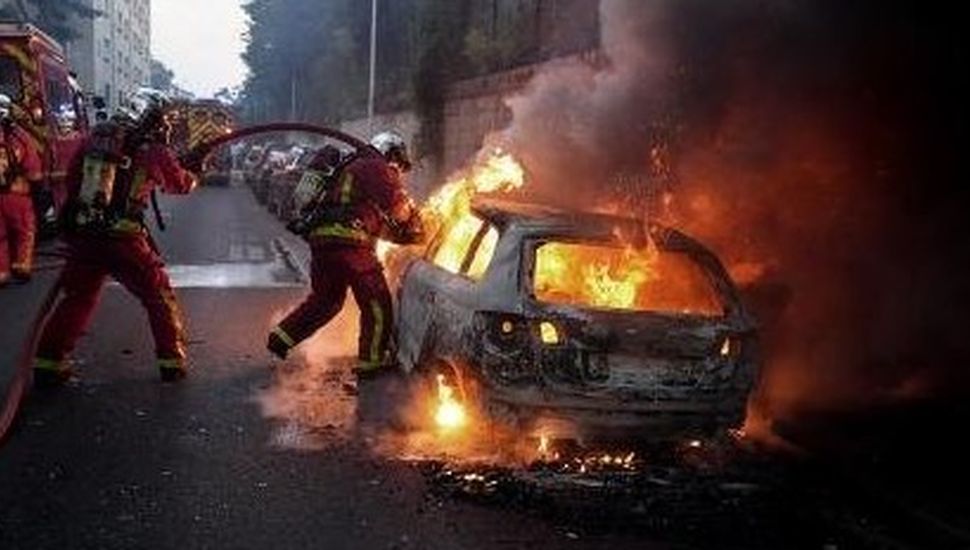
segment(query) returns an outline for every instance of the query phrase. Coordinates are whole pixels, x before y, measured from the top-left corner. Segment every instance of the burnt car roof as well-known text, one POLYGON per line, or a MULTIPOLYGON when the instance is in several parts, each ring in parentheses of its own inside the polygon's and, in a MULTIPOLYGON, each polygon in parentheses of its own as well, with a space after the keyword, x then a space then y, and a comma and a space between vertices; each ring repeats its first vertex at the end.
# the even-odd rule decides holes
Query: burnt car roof
POLYGON ((550 235, 564 233, 572 235, 611 239, 619 232, 624 235, 635 235, 643 232, 645 227, 649 227, 652 232, 657 225, 632 218, 594 212, 565 210, 543 205, 486 197, 476 197, 473 201, 471 207, 474 212, 496 226, 503 228, 513 224, 521 227, 532 233, 550 235))
MULTIPOLYGON (((660 250, 685 253, 693 257, 720 278, 730 281, 729 275, 715 254, 702 243, 676 229, 653 222, 646 222, 632 218, 601 213, 563 210, 543 205, 479 196, 472 201, 472 211, 503 230, 514 224, 528 235, 536 237, 556 237, 619 243, 630 243, 637 247, 647 244, 647 230, 650 239, 660 250)), ((729 294, 734 295, 734 289, 725 289, 729 294)))
POLYGON ((656 223, 633 218, 596 212, 567 210, 531 203, 479 196, 474 199, 471 206, 472 211, 503 230, 513 224, 529 234, 540 237, 571 237, 584 239, 631 243, 637 246, 645 243, 647 232, 655 244, 664 250, 675 251, 709 252, 704 245, 676 229, 656 223))

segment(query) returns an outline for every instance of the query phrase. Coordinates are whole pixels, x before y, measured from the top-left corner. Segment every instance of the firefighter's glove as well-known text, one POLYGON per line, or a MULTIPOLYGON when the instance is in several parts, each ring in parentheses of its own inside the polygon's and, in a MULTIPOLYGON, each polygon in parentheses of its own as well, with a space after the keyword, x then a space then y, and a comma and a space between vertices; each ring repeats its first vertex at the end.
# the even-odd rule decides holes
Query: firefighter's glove
POLYGON ((425 240, 425 233, 424 224, 417 209, 413 209, 406 220, 393 224, 391 233, 391 241, 396 244, 407 245, 422 244, 425 240))

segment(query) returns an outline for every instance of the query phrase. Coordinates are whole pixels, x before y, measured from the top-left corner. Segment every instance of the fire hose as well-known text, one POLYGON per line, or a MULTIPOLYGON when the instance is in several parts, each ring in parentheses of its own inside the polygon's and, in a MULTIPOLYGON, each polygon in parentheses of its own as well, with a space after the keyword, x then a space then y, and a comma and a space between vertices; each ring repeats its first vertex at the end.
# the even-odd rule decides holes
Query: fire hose
MULTIPOLYGON (((0 446, 5 442, 27 396, 32 378, 32 365, 37 344, 46 319, 51 313, 61 293, 62 282, 59 277, 53 287, 49 290, 31 324, 16 363, 16 370, 8 388, 0 412, 0 446)), ((218 148, 232 142, 256 135, 286 132, 296 132, 317 135, 340 141, 358 150, 368 147, 367 143, 347 133, 330 128, 306 123, 284 122, 258 125, 238 129, 224 135, 197 145, 182 156, 182 160, 191 159, 197 161, 199 169, 203 166, 206 158, 218 148)), ((50 255, 66 257, 70 254, 56 253, 50 255)))
POLYGON ((228 143, 259 134, 287 132, 295 132, 313 134, 337 140, 351 146, 357 150, 367 147, 367 143, 347 133, 330 128, 304 123, 295 123, 283 122, 258 125, 238 129, 224 135, 199 144, 188 151, 184 158, 196 158, 202 161, 216 149, 228 143))

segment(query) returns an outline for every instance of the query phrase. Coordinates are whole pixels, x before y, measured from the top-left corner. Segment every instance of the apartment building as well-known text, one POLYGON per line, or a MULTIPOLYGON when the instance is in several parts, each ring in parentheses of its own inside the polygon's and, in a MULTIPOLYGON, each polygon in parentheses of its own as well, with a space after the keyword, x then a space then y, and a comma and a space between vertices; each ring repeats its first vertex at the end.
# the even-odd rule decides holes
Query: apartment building
POLYGON ((102 96, 111 110, 115 109, 129 93, 149 84, 150 72, 151 0, 83 0, 91 7, 99 11, 101 15, 93 19, 80 19, 75 21, 79 37, 65 45, 69 61, 76 72, 82 88, 91 96, 102 96))

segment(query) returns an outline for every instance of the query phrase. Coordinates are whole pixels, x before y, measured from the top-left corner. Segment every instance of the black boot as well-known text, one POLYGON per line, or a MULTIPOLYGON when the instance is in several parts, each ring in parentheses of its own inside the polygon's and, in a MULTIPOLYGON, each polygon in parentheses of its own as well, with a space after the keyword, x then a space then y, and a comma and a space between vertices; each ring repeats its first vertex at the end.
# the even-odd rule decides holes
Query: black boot
POLYGON ((13 277, 17 282, 22 283, 26 283, 30 281, 32 277, 32 273, 30 271, 15 269, 12 272, 13 277))
POLYGON ((290 347, 279 335, 274 332, 271 332, 268 337, 266 347, 272 354, 282 360, 285 360, 288 354, 290 347))
POLYGON ((187 377, 187 369, 183 367, 160 367, 159 369, 161 381, 165 383, 170 383, 179 381, 187 377))
POLYGON ((72 369, 66 368, 57 370, 42 368, 35 368, 33 371, 33 384, 36 389, 48 389, 62 387, 68 382, 73 374, 72 369))

